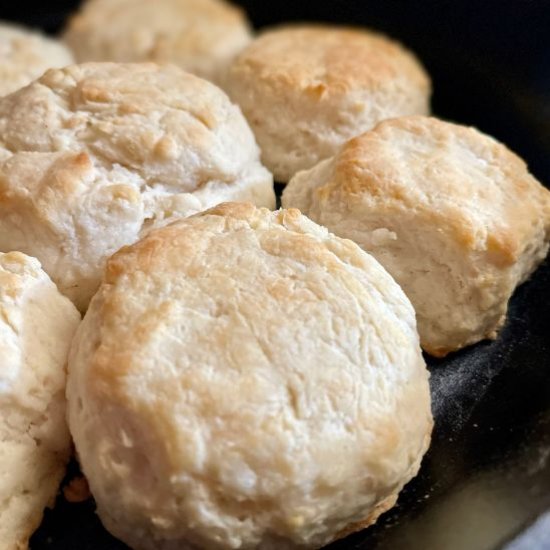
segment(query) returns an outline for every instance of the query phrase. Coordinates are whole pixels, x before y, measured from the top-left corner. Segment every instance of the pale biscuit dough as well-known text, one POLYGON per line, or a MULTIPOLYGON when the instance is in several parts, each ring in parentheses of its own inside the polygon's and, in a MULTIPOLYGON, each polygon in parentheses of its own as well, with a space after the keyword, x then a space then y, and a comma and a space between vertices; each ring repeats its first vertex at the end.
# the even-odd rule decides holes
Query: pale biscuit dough
POLYGON ((88 0, 77 15, 70 19, 64 38, 79 62, 96 61, 135 62, 149 61, 173 63, 190 72, 214 81, 218 80, 234 56, 251 41, 251 29, 242 10, 222 0, 88 0))
POLYGON ((505 319, 508 302, 516 286, 525 280, 546 256, 550 230, 550 193, 528 171, 524 162, 502 144, 476 130, 426 117, 405 117, 380 123, 374 130, 348 142, 335 157, 321 162, 313 169, 297 174, 285 189, 282 200, 284 206, 297 208, 336 234, 353 240, 377 258, 401 286, 415 307, 422 346, 430 353, 440 356, 486 338, 494 338, 505 319))
POLYGON ((241 53, 230 66, 224 85, 230 95, 241 107, 255 134, 261 149, 263 162, 273 173, 277 181, 287 182, 297 171, 313 167, 320 160, 334 155, 345 141, 370 129, 381 120, 397 116, 413 114, 429 114, 430 79, 416 58, 397 43, 382 35, 365 30, 341 27, 302 25, 282 27, 265 32, 241 53))
POLYGON ((69 422, 79 457, 105 527, 136 550, 200 549, 217 550, 234 548, 272 550, 317 548, 353 529, 364 528, 394 503, 399 491, 417 472, 432 431, 428 374, 421 354, 412 306, 396 283, 375 260, 350 241, 339 239, 295 210, 271 212, 242 203, 223 205, 150 233, 145 239, 110 258, 103 284, 95 296, 74 341, 69 362, 69 422))
POLYGON ((259 163, 259 152, 252 133, 240 111, 219 88, 174 66, 99 63, 78 65, 48 72, 32 85, 0 100, 0 251, 20 250, 36 257, 64 294, 83 311, 99 284, 105 260, 122 246, 135 241, 147 230, 173 217, 186 216, 227 200, 248 200, 270 208, 275 205, 271 174, 259 163))
POLYGON ((73 57, 69 50, 61 43, 40 33, 16 25, 0 22, 0 97, 7 95, 30 83, 44 73, 47 69, 52 68, 62 67, 73 63, 73 57))
POLYGON ((0 550, 23 550, 28 548, 28 538, 39 525, 45 507, 52 505, 70 455, 70 438, 65 417, 66 409, 65 390, 67 357, 72 337, 81 318, 69 300, 61 295, 35 259, 18 252, 0 254, 0 528, 0 550))

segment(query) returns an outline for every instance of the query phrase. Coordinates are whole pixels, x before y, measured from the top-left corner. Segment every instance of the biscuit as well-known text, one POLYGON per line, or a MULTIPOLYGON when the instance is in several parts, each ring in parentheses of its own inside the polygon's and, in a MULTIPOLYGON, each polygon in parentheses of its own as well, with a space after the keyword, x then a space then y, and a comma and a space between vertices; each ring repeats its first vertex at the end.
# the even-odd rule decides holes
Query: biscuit
POLYGON ((227 200, 248 200, 262 206, 274 207, 275 201, 271 175, 259 162, 259 152, 252 133, 240 111, 219 88, 174 66, 99 63, 78 65, 48 72, 32 85, 0 100, 0 251, 20 250, 37 258, 61 291, 83 311, 99 284, 105 260, 122 246, 135 241, 147 230, 175 216, 186 216, 227 200))
POLYGON ((40 76, 49 68, 62 67, 73 63, 73 58, 71 53, 62 43, 38 33, 12 24, 0 23, 0 97, 7 95, 22 87, 27 85, 40 76))
POLYGON ((79 13, 70 19, 64 37, 79 62, 98 61, 137 62, 149 61, 173 63, 188 71, 208 79, 216 81, 236 54, 251 41, 251 30, 245 14, 238 8, 222 0, 88 0, 79 13))
POLYGON ((106 528, 133 548, 270 549, 317 548, 353 529, 367 526, 395 502, 397 493, 417 472, 432 431, 428 374, 420 350, 412 306, 396 283, 375 260, 350 241, 339 239, 294 210, 272 212, 243 203, 226 204, 150 233, 145 239, 118 252, 108 263, 103 284, 95 296, 74 341, 69 360, 69 423, 80 461, 106 528))
POLYGON ((80 319, 78 312, 68 299, 62 296, 36 260, 18 252, 0 254, 0 353, 2 360, 0 368, 0 550, 22 550, 28 547, 28 538, 39 525, 45 507, 52 505, 70 455, 71 441, 65 418, 66 410, 65 390, 66 376, 65 369, 70 343, 80 319))
POLYGON ((414 56, 397 43, 382 35, 360 29, 310 25, 282 27, 264 33, 236 57, 229 69, 224 85, 230 95, 241 107, 255 134, 261 149, 263 162, 273 173, 276 180, 285 183, 298 171, 310 168, 319 161, 335 154, 345 141, 370 129, 381 120, 403 115, 429 113, 430 81, 423 68, 414 56))
POLYGON ((378 259, 401 286, 415 307, 422 347, 431 354, 440 356, 487 338, 494 338, 505 320, 508 302, 515 288, 529 276, 547 254, 550 226, 550 193, 528 171, 524 162, 502 144, 476 130, 426 117, 405 117, 383 122, 374 129, 348 142, 337 155, 294 177, 283 193, 283 205, 297 208, 338 235, 353 240, 378 259))

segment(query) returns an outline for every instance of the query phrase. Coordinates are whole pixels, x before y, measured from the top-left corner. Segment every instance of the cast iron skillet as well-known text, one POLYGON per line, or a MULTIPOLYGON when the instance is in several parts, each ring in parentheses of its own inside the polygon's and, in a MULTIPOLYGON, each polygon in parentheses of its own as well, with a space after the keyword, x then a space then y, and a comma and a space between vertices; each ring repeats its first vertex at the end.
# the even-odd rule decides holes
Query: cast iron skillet
MULTIPOLYGON (((370 549, 383 550, 537 550, 550 549, 550 307, 550 261, 546 262, 512 299, 508 321, 497 342, 479 344, 438 362, 428 357, 436 425, 432 445, 420 473, 403 491, 397 507, 382 517, 377 525, 330 546, 332 550, 370 549)), ((550 2, 533 0, 467 2, 440 0, 409 2, 404 0, 299 2, 249 0, 242 3, 258 26, 289 20, 324 20, 372 26, 402 40, 421 57, 434 80, 433 110, 442 117, 473 125, 503 141, 527 160, 535 176, 550 184, 550 2)), ((47 512, 43 524, 31 541, 31 550, 114 550, 126 547, 108 535, 94 513, 94 503, 69 504, 60 496, 55 510, 47 512)), ((44 2, 37 12, 30 0, 0 7, 0 17, 37 25, 51 31, 56 30, 75 2, 44 2)))

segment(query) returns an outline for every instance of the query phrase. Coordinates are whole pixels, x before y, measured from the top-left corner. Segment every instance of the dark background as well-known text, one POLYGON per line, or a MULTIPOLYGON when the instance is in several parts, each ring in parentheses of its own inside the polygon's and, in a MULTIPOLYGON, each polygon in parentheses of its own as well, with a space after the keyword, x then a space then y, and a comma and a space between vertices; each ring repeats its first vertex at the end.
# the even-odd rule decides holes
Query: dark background
MULTIPOLYGON (((550 550, 550 452, 550 263, 548 259, 529 282, 522 286, 512 298, 508 321, 498 340, 473 346, 442 361, 428 359, 434 414, 436 423, 432 445, 419 476, 404 489, 397 507, 383 516, 376 526, 331 546, 331 550, 524 550, 550 550)), ((432 76, 434 87, 433 108, 436 115, 466 124, 472 124, 501 140, 526 159, 534 174, 550 187, 550 0, 478 1, 422 0, 413 2, 402 0, 348 0, 318 1, 250 0, 241 2, 257 28, 285 21, 308 20, 340 22, 371 27, 397 38, 418 54, 432 76)), ((106 534, 95 515, 93 502, 70 506, 60 497, 55 511, 46 513, 45 522, 30 542, 32 550, 124 550, 125 546, 106 534)), ((44 2, 36 8, 30 0, 20 0, 15 4, 0 0, 0 18, 38 26, 52 33, 60 29, 66 14, 78 3, 69 0, 44 2)))
MULTIPOLYGON (((434 81, 433 109, 437 115, 467 124, 472 124, 502 140, 527 160, 535 175, 550 182, 550 155, 533 154, 541 145, 550 152, 550 0, 468 0, 419 0, 415 1, 397 0, 245 0, 239 2, 248 12, 253 23, 258 27, 290 20, 318 20, 365 25, 385 32, 399 39, 416 52, 425 64, 434 81)), ((57 31, 65 16, 79 3, 71 0, 44 1, 34 8, 35 0, 16 0, 10 3, 1 0, 0 17, 38 25, 52 32, 57 31)))

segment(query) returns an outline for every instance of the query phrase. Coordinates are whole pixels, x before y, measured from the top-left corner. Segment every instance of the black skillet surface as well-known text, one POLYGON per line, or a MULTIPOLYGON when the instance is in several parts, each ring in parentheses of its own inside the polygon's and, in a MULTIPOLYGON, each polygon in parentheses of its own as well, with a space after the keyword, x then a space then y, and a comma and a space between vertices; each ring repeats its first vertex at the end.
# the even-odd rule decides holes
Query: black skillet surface
MULTIPOLYGON (((428 359, 436 424, 432 445, 418 477, 405 488, 395 509, 384 515, 376 526, 330 546, 330 550, 543 550, 550 549, 550 363, 550 260, 513 296, 508 322, 497 342, 480 344, 440 361, 428 359)), ((477 1, 426 0, 422 2, 342 0, 288 3, 283 0, 267 2, 249 0, 242 2, 258 27, 287 20, 323 20, 367 25, 399 38, 417 52, 432 75, 434 83, 433 111, 443 117, 474 125, 499 138, 525 158, 536 176, 550 185, 550 4, 549 0, 477 1)), ((69 504, 60 497, 54 511, 47 512, 43 525, 32 539, 31 550, 118 550, 126 547, 105 533, 94 513, 93 503, 69 504)), ((46 2, 33 9, 31 0, 21 0, 16 4, 0 5, 0 17, 38 25, 51 31, 57 29, 74 1, 46 2)))

